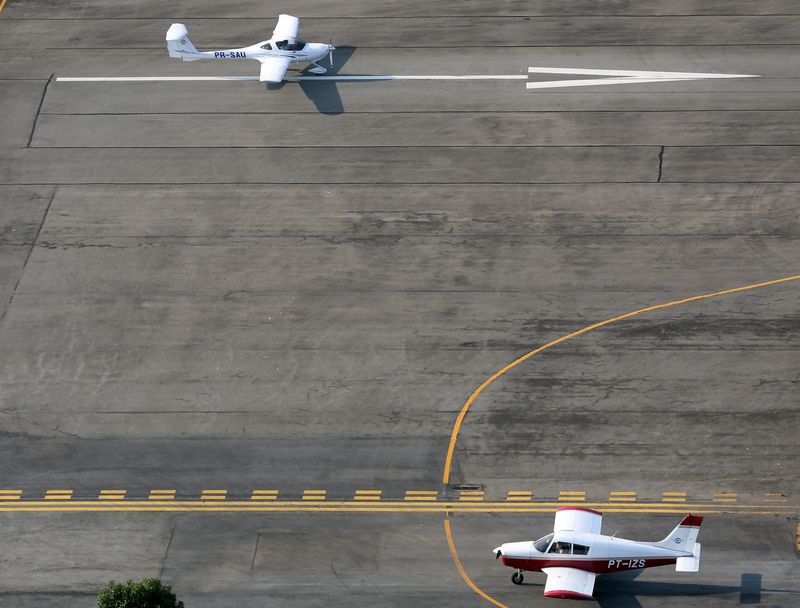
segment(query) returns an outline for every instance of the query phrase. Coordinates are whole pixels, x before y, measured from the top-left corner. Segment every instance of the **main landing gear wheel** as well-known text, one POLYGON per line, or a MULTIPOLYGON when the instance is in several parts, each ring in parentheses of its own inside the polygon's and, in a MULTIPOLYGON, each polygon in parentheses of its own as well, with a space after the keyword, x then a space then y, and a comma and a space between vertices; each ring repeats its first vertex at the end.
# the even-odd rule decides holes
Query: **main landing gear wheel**
POLYGON ((520 585, 523 583, 524 579, 523 573, 521 571, 517 571, 512 574, 512 575, 511 579, 513 584, 520 585))

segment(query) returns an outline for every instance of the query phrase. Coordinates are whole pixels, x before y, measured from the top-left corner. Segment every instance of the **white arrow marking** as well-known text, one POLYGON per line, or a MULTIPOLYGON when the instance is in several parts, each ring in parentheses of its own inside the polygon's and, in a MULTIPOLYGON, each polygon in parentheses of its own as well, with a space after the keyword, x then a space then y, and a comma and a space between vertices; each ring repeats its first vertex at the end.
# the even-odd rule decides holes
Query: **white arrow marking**
MULTIPOLYGON (((610 70, 579 68, 563 68, 529 67, 528 73, 560 74, 600 76, 611 76, 611 78, 602 78, 530 82, 526 83, 526 89, 540 89, 570 87, 665 82, 706 79, 749 78, 760 77, 756 75, 679 72, 663 72, 620 70, 610 70)), ((475 80, 527 80, 530 76, 521 74, 469 75, 377 75, 288 76, 285 80, 291 82, 336 81, 379 81, 448 80, 452 81, 475 80)), ((58 82, 154 82, 177 81, 259 81, 258 76, 120 76, 118 77, 57 77, 58 82)))
POLYGON ((538 89, 626 84, 635 84, 710 79, 747 78, 761 77, 759 75, 681 72, 664 72, 621 70, 612 70, 577 68, 563 68, 529 67, 527 72, 532 73, 607 76, 613 76, 617 78, 604 78, 531 82, 526 83, 526 89, 538 89))

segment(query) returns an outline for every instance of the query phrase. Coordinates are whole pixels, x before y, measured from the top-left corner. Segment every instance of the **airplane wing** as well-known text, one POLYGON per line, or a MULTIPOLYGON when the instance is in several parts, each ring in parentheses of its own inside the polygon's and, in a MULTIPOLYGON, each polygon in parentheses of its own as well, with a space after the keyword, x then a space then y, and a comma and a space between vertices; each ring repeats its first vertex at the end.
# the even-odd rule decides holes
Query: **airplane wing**
POLYGON ((260 78, 260 82, 278 83, 282 82, 291 61, 289 57, 281 57, 271 56, 259 59, 261 63, 260 78))
POLYGON ((557 510, 555 518, 554 529, 555 532, 564 531, 570 531, 600 534, 602 522, 602 513, 594 510, 582 507, 565 507, 557 510))
POLYGON ((272 40, 291 39, 296 39, 299 28, 299 18, 285 14, 280 14, 279 17, 278 22, 272 36, 272 40))
POLYGON ((577 599, 591 599, 596 575, 597 574, 573 568, 563 567, 551 567, 541 569, 547 576, 544 595, 548 597, 553 597, 577 599))

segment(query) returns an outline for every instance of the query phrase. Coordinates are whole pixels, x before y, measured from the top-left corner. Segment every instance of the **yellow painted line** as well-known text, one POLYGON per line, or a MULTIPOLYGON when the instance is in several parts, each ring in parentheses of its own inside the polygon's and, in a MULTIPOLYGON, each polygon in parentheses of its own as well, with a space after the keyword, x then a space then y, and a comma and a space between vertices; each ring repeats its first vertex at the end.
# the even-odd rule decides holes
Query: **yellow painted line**
POLYGON ((151 490, 148 499, 151 500, 172 500, 175 498, 176 490, 151 490))
POLYGON ((253 490, 251 496, 251 500, 277 500, 278 494, 278 490, 253 490))
POLYGON ((586 493, 577 491, 559 491, 558 501, 586 501, 586 493))
POLYGON ((787 497, 785 494, 773 493, 764 493, 764 502, 787 502, 787 497))
POLYGON ((470 408, 476 399, 496 380, 525 361, 555 346, 592 331, 611 324, 645 313, 724 295, 741 292, 792 281, 800 279, 800 274, 788 277, 747 285, 741 287, 714 292, 673 301, 636 310, 596 323, 592 324, 552 341, 525 354, 508 364, 493 374, 478 386, 470 395, 460 410, 453 427, 443 469, 442 484, 449 484, 453 456, 461 427, 470 408))
POLYGON ((474 583, 469 576, 463 566, 457 552, 452 534, 449 519, 445 517, 444 522, 444 529, 449 549, 457 571, 468 586, 478 595, 487 601, 493 604, 499 608, 509 608, 506 605, 496 600, 487 594, 474 583))
POLYGON ((800 552, 800 523, 796 523, 796 550, 800 552))
POLYGON ((484 501, 484 491, 461 491, 459 494, 459 501, 484 501))
POLYGON ((609 501, 615 502, 632 502, 636 501, 637 492, 633 491, 611 491, 609 494, 609 501))
MULTIPOLYGON (((128 500, 113 501, 85 500, 64 502, 32 501, 17 501, 0 503, 0 512, 18 511, 72 511, 76 512, 111 511, 216 512, 306 512, 405 513, 445 513, 449 512, 472 513, 552 513, 564 506, 564 502, 533 503, 437 501, 391 501, 369 502, 341 501, 281 501, 255 502, 248 500, 225 501, 177 500, 168 498, 163 500, 128 500)), ((753 515, 795 515, 800 513, 800 505, 754 505, 711 503, 685 504, 677 505, 666 503, 584 503, 582 505, 600 509, 607 513, 685 514, 687 509, 699 513, 731 513, 753 515)))
POLYGON ((0 0, 0 14, 4 8, 6 4, 6 0, 0 0))
POLYGON ((98 498, 101 500, 123 500, 126 495, 126 490, 113 490, 105 489, 100 491, 98 498))
POLYGON ((382 490, 356 490, 354 496, 354 500, 361 501, 377 501, 381 500, 382 490))
POLYGON ((438 491, 434 490, 432 491, 422 490, 424 491, 414 490, 408 490, 405 492, 405 496, 404 500, 409 501, 434 501, 438 500, 438 491))
POLYGON ((326 490, 305 490, 302 496, 302 500, 319 500, 324 501, 326 498, 326 490))
POLYGON ((686 502, 687 498, 685 492, 676 492, 662 492, 662 502, 686 502))
POLYGON ((739 499, 737 493, 729 492, 717 492, 719 493, 714 493, 713 498, 713 502, 735 502, 739 499))
POLYGON ((11 490, 5 489, 0 491, 0 501, 5 500, 20 500, 22 495, 22 490, 11 490))
POLYGON ((533 492, 529 491, 507 491, 506 501, 531 501, 533 498, 533 492))
POLYGON ((202 491, 201 496, 201 500, 225 500, 227 496, 227 490, 214 490, 208 489, 202 491))
POLYGON ((47 490, 44 499, 47 500, 69 500, 72 498, 73 490, 69 489, 67 490, 47 490))

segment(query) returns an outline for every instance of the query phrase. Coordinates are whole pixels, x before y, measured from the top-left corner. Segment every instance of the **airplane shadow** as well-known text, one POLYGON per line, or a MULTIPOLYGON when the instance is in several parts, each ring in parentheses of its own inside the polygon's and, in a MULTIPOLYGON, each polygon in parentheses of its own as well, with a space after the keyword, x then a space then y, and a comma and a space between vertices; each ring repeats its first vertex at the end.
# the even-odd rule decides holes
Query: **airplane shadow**
POLYGON ((601 608, 643 608, 637 597, 671 597, 690 596, 695 597, 739 593, 739 605, 760 604, 762 591, 800 595, 800 590, 762 589, 762 575, 755 573, 742 573, 740 586, 636 581, 641 571, 632 571, 599 578, 595 587, 594 596, 601 608))
MULTIPOLYGON (((336 81, 302 81, 298 83, 306 96, 321 114, 330 115, 337 115, 345 112, 336 81)), ((334 68, 328 70, 327 75, 337 75, 358 48, 350 46, 339 46, 334 53, 334 68)), ((272 90, 280 89, 287 83, 283 82, 278 84, 268 84, 267 89, 272 90)), ((307 67, 298 74, 303 76, 310 75, 307 67)))

